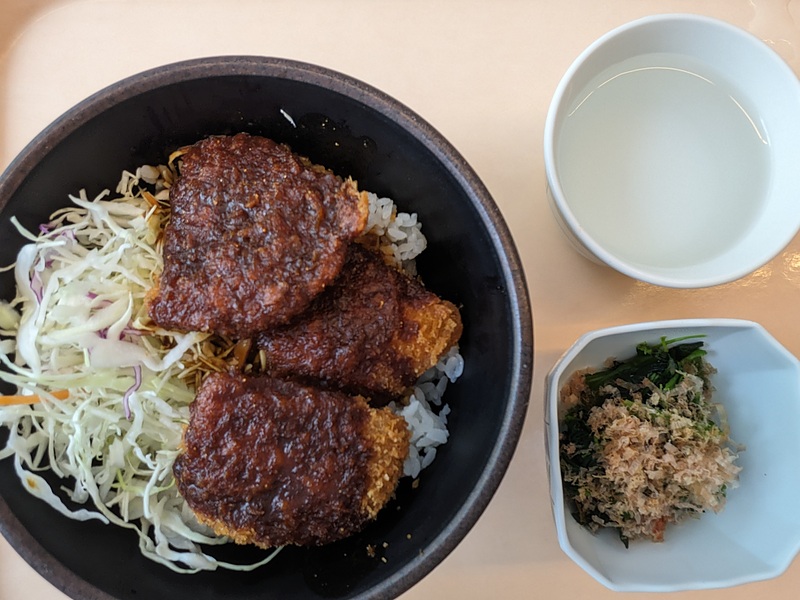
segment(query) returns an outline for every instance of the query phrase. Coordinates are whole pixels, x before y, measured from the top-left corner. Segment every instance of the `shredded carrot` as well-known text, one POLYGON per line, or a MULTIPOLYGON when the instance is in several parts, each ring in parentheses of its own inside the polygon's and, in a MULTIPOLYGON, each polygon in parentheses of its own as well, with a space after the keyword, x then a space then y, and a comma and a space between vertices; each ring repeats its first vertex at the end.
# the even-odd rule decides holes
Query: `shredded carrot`
MULTIPOLYGON (((34 404, 40 402, 41 398, 35 395, 2 395, 0 398, 0 406, 6 406, 26 404, 34 404)), ((51 392, 51 395, 57 399, 64 400, 69 397, 69 390, 58 390, 51 392)))
POLYGON ((149 192, 145 190, 142 190, 142 195, 148 203, 152 206, 158 206, 158 200, 149 192))

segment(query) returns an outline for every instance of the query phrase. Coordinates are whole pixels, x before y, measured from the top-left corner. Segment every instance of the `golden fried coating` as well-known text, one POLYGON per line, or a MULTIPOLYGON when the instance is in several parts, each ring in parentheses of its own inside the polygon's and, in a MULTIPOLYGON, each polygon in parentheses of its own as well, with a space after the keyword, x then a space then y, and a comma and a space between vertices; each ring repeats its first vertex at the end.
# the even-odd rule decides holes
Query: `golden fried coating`
POLYGON ((287 324, 261 333, 257 338, 258 347, 265 353, 268 372, 274 375, 321 382, 327 386, 376 399, 388 399, 403 395, 422 373, 434 365, 460 338, 462 325, 458 308, 424 288, 422 284, 384 263, 380 256, 354 243, 349 249, 346 262, 338 279, 313 301, 308 309, 287 324))
POLYGON ((286 146, 261 137, 241 134, 206 138, 187 149, 181 158, 180 174, 170 193, 171 214, 164 241, 164 267, 157 287, 149 298, 148 311, 155 324, 171 330, 213 332, 240 340, 265 329, 284 322, 305 309, 313 298, 339 275, 349 243, 362 232, 366 224, 369 207, 368 194, 359 192, 353 180, 345 180, 297 155, 286 146))
POLYGON ((286 545, 320 545, 344 538, 362 529, 391 498, 402 473, 409 446, 409 431, 403 418, 386 409, 371 409, 364 399, 263 376, 251 377, 217 372, 207 377, 191 407, 190 421, 185 432, 182 451, 174 463, 173 472, 180 493, 201 523, 241 544, 254 544, 265 548, 286 545))

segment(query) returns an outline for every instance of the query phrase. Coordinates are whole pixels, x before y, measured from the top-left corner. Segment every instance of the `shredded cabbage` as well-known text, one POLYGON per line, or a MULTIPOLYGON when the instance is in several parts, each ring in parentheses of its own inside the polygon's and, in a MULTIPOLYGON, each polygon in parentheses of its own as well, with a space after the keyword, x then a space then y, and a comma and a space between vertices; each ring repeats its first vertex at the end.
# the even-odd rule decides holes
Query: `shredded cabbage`
MULTIPOLYGON (((156 328, 147 317, 145 301, 163 267, 161 245, 170 187, 175 175, 173 166, 142 166, 134 173, 124 172, 112 199, 108 189, 90 201, 84 190, 33 234, 11 219, 28 243, 20 251, 13 267, 18 294, 11 303, 0 300, 0 380, 16 387, 18 395, 31 395, 31 404, 0 405, 0 426, 9 429, 8 442, 0 451, 0 460, 10 458, 24 488, 62 514, 77 520, 97 520, 136 531, 141 551, 147 557, 178 572, 190 573, 221 568, 249 571, 270 561, 281 549, 275 549, 255 564, 237 565, 215 559, 203 547, 229 542, 198 522, 178 492, 171 473, 201 374, 233 365, 246 371, 260 368, 245 361, 251 345, 201 333, 179 333, 156 328), (58 491, 40 474, 49 472, 60 480, 58 491)), ((419 379, 411 397, 390 406, 406 419, 412 434, 412 446, 403 473, 414 478, 435 459, 437 447, 448 441, 447 418, 450 408, 441 401, 448 381, 455 381, 464 369, 457 345, 419 379)), ((377 237, 380 252, 411 275, 416 273, 414 260, 427 244, 415 214, 399 213, 391 200, 371 194, 368 233, 377 237)))
POLYGON ((13 222, 30 243, 21 248, 14 270, 18 293, 12 303, 0 302, 0 363, 0 378, 23 393, 38 396, 37 402, 0 408, 0 424, 10 431, 0 458, 13 458, 17 475, 27 490, 70 518, 110 523, 137 531, 142 554, 181 573, 222 568, 246 570, 270 561, 277 549, 256 564, 236 565, 216 560, 202 546, 228 542, 198 523, 178 493, 171 472, 194 396, 186 362, 201 356, 206 334, 170 332, 154 328, 146 316, 145 299, 163 265, 159 249, 163 213, 158 202, 166 199, 173 174, 167 167, 145 167, 123 175, 112 200, 108 189, 91 202, 84 191, 71 199, 74 205, 57 211, 36 235, 13 222), (40 472, 52 471, 65 487, 54 491, 40 472), (66 390, 70 395, 64 400, 53 395, 66 390))

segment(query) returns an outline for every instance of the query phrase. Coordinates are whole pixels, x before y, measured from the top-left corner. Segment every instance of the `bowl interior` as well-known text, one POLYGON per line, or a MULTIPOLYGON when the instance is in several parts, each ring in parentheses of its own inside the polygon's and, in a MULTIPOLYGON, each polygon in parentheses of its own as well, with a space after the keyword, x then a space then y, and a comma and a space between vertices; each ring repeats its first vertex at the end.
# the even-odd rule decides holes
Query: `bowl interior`
MULTIPOLYGON (((800 184, 800 173, 794 166, 800 155, 800 84, 791 69, 766 44, 744 31, 717 20, 693 15, 658 15, 629 23, 603 36, 583 52, 568 70, 553 98, 545 134, 545 156, 549 183, 558 215, 581 247, 616 269, 641 280, 674 287, 699 287, 726 282, 743 276, 773 258, 794 236, 800 226, 800 205, 793 201, 793 192, 800 184), (749 121, 754 131, 752 137, 764 150, 763 176, 750 164, 733 172, 719 173, 722 178, 740 176, 747 170, 747 181, 760 181, 751 206, 742 206, 738 212, 752 211, 751 218, 741 223, 730 218, 727 204, 719 215, 705 215, 701 206, 687 211, 702 219, 713 219, 717 224, 687 242, 698 249, 669 265, 653 258, 659 239, 648 235, 637 253, 616 241, 610 242, 598 234, 599 225, 582 218, 595 213, 578 205, 565 190, 560 165, 562 127, 594 78, 606 69, 629 59, 652 54, 682 56, 714 85, 725 84, 734 90, 731 97, 741 111, 740 122, 749 121), (653 240, 653 250, 649 250, 647 239, 653 240)), ((654 217, 668 209, 660 204, 647 205, 651 197, 630 198, 626 211, 642 220, 641 229, 657 228, 659 220, 654 217)), ((714 169, 714 162, 707 159, 722 149, 712 141, 686 132, 682 142, 688 156, 694 150, 714 169)), ((615 165, 621 176, 634 180, 636 173, 626 172, 660 143, 657 131, 631 164, 615 165)), ((630 123, 641 132, 655 129, 646 123, 630 123)), ((677 181, 693 170, 686 166, 673 175, 677 181)), ((674 102, 674 111, 687 108, 674 102)), ((681 206, 677 196, 675 206, 681 206)), ((598 168, 587 164, 586 169, 598 168)))
POLYGON ((605 330, 582 337, 548 376, 548 445, 552 496, 560 544, 567 554, 597 579, 614 590, 657 591, 722 587, 776 576, 785 570, 800 548, 800 517, 789 509, 800 490, 800 476, 791 465, 800 447, 796 432, 800 422, 800 367, 797 360, 758 325, 748 322, 695 320, 638 325, 605 330), (625 358, 632 355, 637 342, 657 342, 662 335, 673 337, 704 333, 709 362, 718 370, 712 380, 716 390, 713 398, 724 405, 734 442, 744 445, 738 463, 742 468, 739 486, 729 492, 726 506, 719 514, 705 514, 699 519, 668 528, 663 544, 635 540, 627 550, 613 533, 606 530, 595 536, 577 524, 563 498, 558 453, 558 391, 576 369, 601 365, 609 357, 625 358))
MULTIPOLYGON (((122 170, 165 161, 172 150, 208 135, 245 131, 288 143, 297 152, 359 182, 360 188, 393 198, 401 210, 418 213, 430 245, 417 264, 428 287, 461 307, 465 328, 461 345, 467 366, 461 380, 449 388, 444 400, 453 407, 449 422, 451 437, 414 489, 404 480, 394 501, 366 531, 335 545, 311 549, 286 548, 272 564, 248 574, 221 571, 182 577, 140 556, 135 535, 117 528, 68 520, 23 491, 8 460, 0 462, 0 526, 20 553, 58 587, 74 597, 112 598, 257 598, 388 597, 397 595, 427 573, 460 541, 485 507, 503 475, 520 432, 530 386, 532 331, 523 277, 509 235, 487 191, 463 160, 436 132, 407 109, 364 84, 324 69, 277 59, 230 57, 181 63, 139 75, 104 90, 73 109, 30 144, 0 179, 0 264, 11 263, 23 241, 8 221, 12 215, 34 230, 54 210, 69 203, 67 196, 85 187, 90 197, 116 184, 122 170), (367 545, 379 550, 374 558, 367 555, 367 545)), ((217 555, 232 561, 250 561, 259 554, 250 548, 231 547, 217 555)), ((14 297, 13 278, 7 272, 0 277, 0 295, 14 297)))

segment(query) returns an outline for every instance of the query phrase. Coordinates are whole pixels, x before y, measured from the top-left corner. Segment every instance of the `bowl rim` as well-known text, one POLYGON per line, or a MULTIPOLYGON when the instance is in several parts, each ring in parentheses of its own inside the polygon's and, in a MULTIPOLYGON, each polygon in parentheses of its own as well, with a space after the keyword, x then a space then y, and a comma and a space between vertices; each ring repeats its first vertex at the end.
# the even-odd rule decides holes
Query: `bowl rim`
POLYGON ((676 269, 676 273, 661 273, 650 271, 648 267, 620 257, 608 250, 592 237, 581 224, 570 207, 559 180, 554 174, 557 170, 555 129, 561 103, 570 89, 574 75, 594 54, 597 49, 631 30, 649 27, 655 24, 697 23, 722 31, 751 45, 765 58, 769 58, 784 75, 786 81, 793 84, 800 96, 800 81, 786 62, 771 48, 752 33, 721 19, 704 15, 677 12, 648 15, 622 24, 604 33, 582 50, 569 66, 560 80, 553 95, 546 114, 543 139, 546 181, 556 217, 570 241, 576 246, 581 254, 590 253, 589 259, 608 266, 629 277, 659 286, 685 289, 710 287, 734 281, 751 273, 779 254, 794 238, 800 230, 800 218, 796 218, 797 222, 791 233, 780 237, 772 236, 774 247, 764 254, 713 275, 701 278, 693 276, 690 267, 676 269))
MULTIPOLYGON (((498 435, 474 488, 452 519, 431 542, 423 553, 363 594, 361 598, 385 598, 396 597, 420 581, 454 550, 483 513, 500 485, 519 442, 530 399, 533 371, 533 318, 529 293, 522 262, 507 224, 487 188, 466 160, 442 134, 410 108, 369 84, 333 69, 287 58, 253 55, 222 55, 194 58, 161 65, 126 77, 97 91, 67 110, 48 125, 23 148, 0 175, 0 210, 35 167, 51 150, 92 118, 123 101, 162 86, 212 77, 251 76, 285 79, 324 87, 354 100, 382 115, 390 117, 432 153, 470 198, 483 226, 496 250, 514 338, 510 342, 513 359, 507 404, 498 435)), ((45 550, 22 525, 0 494, 0 531, 25 561, 60 591, 73 597, 112 600, 116 599, 68 569, 45 550)))
POLYGON ((559 428, 557 418, 559 388, 558 383, 570 363, 593 341, 613 335, 641 332, 655 333, 675 329, 689 329, 750 330, 756 332, 800 370, 800 360, 777 340, 762 324, 752 320, 735 318, 686 318, 638 322, 595 329, 580 335, 556 361, 545 377, 545 423, 546 461, 551 507, 559 545, 564 553, 594 579, 609 589, 618 592, 654 592, 687 591, 724 588, 778 577, 790 566, 800 549, 800 541, 796 546, 794 556, 788 556, 771 570, 718 580, 709 580, 701 584, 646 585, 613 580, 591 564, 570 542, 566 529, 566 523, 569 516, 565 510, 565 501, 559 461, 559 428))

